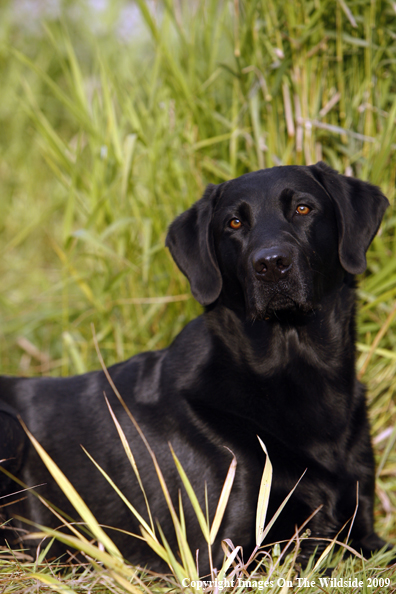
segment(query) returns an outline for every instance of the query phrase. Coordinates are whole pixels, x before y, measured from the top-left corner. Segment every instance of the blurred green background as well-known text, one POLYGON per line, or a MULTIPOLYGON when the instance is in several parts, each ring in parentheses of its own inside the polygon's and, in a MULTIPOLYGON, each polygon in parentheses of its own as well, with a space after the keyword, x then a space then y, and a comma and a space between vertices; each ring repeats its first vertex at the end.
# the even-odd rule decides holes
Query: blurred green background
POLYGON ((163 246, 168 223, 201 195, 207 182, 217 183, 255 169, 282 164, 310 164, 322 159, 339 171, 379 184, 391 202, 381 231, 369 252, 367 273, 360 279, 359 302, 358 369, 370 388, 370 411, 379 469, 377 512, 381 535, 395 538, 396 474, 395 440, 396 340, 396 226, 395 203, 396 148, 396 10, 393 2, 382 0, 302 0, 288 3, 280 0, 249 0, 76 1, 2 0, 0 12, 0 373, 29 375, 78 373, 99 367, 90 329, 93 322, 107 365, 144 350, 164 347, 201 308, 191 297, 187 283, 163 246))

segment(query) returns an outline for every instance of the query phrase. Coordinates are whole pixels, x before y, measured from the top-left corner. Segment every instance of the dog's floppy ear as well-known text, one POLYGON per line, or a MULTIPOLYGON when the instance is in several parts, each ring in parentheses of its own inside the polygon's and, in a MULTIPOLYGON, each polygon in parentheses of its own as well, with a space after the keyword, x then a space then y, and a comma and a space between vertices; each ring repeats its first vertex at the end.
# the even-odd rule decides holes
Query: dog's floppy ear
POLYGON ((389 202, 379 188, 366 182, 339 174, 324 163, 320 162, 309 167, 315 178, 324 188, 331 198, 335 206, 339 238, 339 257, 341 264, 346 271, 355 274, 361 274, 366 268, 366 252, 377 231, 389 202))
POLYGON ((166 243, 177 265, 189 280, 193 296, 204 306, 210 305, 219 297, 222 287, 222 279, 215 254, 213 238, 210 227, 215 199, 221 185, 209 184, 200 200, 195 203, 192 207, 177 217, 169 228, 166 243))

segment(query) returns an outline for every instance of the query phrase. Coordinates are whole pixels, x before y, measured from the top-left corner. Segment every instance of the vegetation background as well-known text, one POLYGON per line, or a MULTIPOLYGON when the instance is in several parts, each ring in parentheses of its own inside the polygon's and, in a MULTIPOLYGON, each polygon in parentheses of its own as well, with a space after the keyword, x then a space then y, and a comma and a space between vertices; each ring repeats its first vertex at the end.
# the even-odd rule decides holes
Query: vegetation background
MULTIPOLYGON (((382 227, 369 252, 367 273, 360 278, 357 369, 369 388, 368 398, 378 469, 376 514, 377 532, 396 543, 396 400, 396 222, 395 199, 396 151, 396 7, 390 0, 213 0, 108 0, 31 0, 2 0, 0 11, 0 373, 23 375, 70 375, 99 367, 90 329, 93 322, 107 366, 141 351, 165 347, 189 320, 199 314, 200 306, 191 298, 188 285, 163 246, 168 223, 202 194, 207 182, 217 183, 259 168, 283 164, 310 164, 322 159, 337 170, 379 184, 391 202, 382 227)), ((28 591, 26 568, 7 560, 8 591, 28 591)))

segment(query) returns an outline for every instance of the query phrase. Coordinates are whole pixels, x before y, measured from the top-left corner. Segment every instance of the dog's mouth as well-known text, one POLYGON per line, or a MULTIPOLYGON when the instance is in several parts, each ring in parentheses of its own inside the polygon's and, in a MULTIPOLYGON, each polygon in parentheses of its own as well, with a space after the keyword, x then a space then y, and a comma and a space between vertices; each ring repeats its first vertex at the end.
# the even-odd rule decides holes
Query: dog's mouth
POLYGON ((253 320, 264 320, 270 318, 274 320, 281 319, 286 321, 291 317, 292 319, 305 317, 314 311, 317 307, 319 302, 316 293, 313 280, 310 275, 297 274, 298 270, 296 265, 293 273, 290 273, 285 279, 281 279, 277 282, 269 282, 253 277, 243 278, 241 284, 243 288, 245 305, 245 310, 247 318, 253 320))
POLYGON ((299 309, 298 304, 289 296, 281 293, 277 293, 272 296, 268 303, 266 308, 266 312, 269 313, 280 311, 289 310, 294 310, 299 309))
POLYGON ((259 316, 261 320, 271 321, 276 321, 282 323, 305 323, 309 317, 314 314, 315 310, 313 303, 306 303, 308 302, 299 303, 288 296, 279 294, 269 302, 264 313, 259 316))
POLYGON ((291 296, 289 292, 283 292, 278 290, 266 298, 256 293, 256 299, 250 302, 250 317, 254 320, 283 319, 291 315, 295 315, 304 317, 313 312, 315 308, 311 299, 307 299, 307 296, 300 296, 297 291, 291 296))

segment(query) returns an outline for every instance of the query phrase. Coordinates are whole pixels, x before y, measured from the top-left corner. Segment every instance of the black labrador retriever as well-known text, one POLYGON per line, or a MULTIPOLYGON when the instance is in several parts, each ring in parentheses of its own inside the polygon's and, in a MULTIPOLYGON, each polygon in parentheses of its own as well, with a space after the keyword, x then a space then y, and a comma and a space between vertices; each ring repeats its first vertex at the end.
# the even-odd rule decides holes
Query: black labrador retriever
MULTIPOLYGON (((230 449, 236 456, 238 467, 230 498, 214 549, 214 564, 222 560, 221 539, 228 538, 244 548, 245 560, 254 547, 256 506, 265 457, 257 436, 265 443, 273 466, 273 482, 268 513, 269 519, 306 469, 305 475, 267 537, 268 543, 290 538, 313 512, 319 509, 308 524, 312 538, 303 541, 300 559, 304 562, 315 550, 322 551, 329 542, 354 515, 358 497, 358 507, 351 533, 352 545, 366 556, 386 545, 373 528, 374 468, 364 389, 355 376, 355 276, 366 269, 365 253, 377 231, 388 202, 377 186, 340 175, 321 162, 313 166, 286 166, 257 171, 218 185, 209 185, 202 198, 171 224, 166 242, 177 265, 190 281, 193 296, 205 307, 205 312, 187 325, 166 350, 143 353, 110 368, 109 373, 157 457, 176 506, 182 484, 169 449, 171 443, 205 509, 205 484, 208 489, 209 514, 212 518, 231 459, 230 449)), ((77 521, 76 514, 46 470, 17 420, 18 415, 74 485, 101 524, 138 533, 138 522, 81 449, 82 444, 147 520, 144 500, 102 395, 105 391, 135 455, 154 518, 158 520, 171 546, 177 548, 172 522, 148 451, 111 389, 102 370, 70 378, 0 378, 1 458, 6 469, 30 487, 38 485, 37 492, 77 521)), ((61 522, 32 494, 2 509, 10 518, 17 515, 42 525, 57 526, 61 522)), ((116 530, 110 535, 129 561, 163 570, 163 564, 143 542, 116 530)), ((183 497, 188 537, 192 550, 200 549, 201 567, 205 567, 206 544, 185 491, 183 497)), ((0 472, 0 495, 11 494, 21 488, 0 472)), ((10 529, 3 535, 11 541, 10 529)), ((63 549, 54 545, 54 555, 63 549)))

